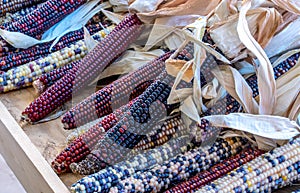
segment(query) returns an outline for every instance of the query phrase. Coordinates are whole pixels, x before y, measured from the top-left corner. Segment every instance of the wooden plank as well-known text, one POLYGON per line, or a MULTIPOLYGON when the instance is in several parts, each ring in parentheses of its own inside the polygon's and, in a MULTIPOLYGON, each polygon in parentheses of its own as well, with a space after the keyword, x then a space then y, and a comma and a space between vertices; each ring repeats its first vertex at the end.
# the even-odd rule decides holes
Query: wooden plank
POLYGON ((33 144, 25 133, 8 111, 0 100, 0 151, 10 167, 13 171, 26 190, 27 192, 34 193, 69 193, 69 191, 59 178, 54 172, 38 150, 33 144))

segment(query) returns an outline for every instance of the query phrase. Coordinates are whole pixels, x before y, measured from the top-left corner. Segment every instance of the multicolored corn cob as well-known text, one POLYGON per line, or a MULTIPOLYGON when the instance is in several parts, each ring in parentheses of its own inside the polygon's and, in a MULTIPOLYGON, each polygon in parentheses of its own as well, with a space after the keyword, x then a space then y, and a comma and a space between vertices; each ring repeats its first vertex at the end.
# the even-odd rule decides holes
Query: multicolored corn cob
POLYGON ((33 37, 38 38, 48 29, 61 20, 66 16, 75 10, 81 5, 87 1, 85 0, 80 0, 76 1, 70 0, 47 0, 46 2, 36 9, 25 16, 16 21, 11 23, 5 27, 6 30, 16 32, 20 32, 33 37))
POLYGON ((153 129, 153 131, 147 134, 135 147, 136 150, 145 150, 154 148, 163 144, 173 138, 181 136, 186 135, 188 131, 187 130, 180 116, 175 116, 177 117, 170 118, 166 120, 161 123, 157 123, 157 124, 153 129))
MULTIPOLYGON (((9 91, 21 88, 26 86, 30 86, 34 80, 44 73, 50 72, 52 70, 58 68, 67 64, 73 61, 83 58, 88 52, 87 48, 84 41, 81 40, 70 46, 56 52, 50 54, 46 57, 37 60, 17 67, 12 69, 5 72, 0 73, 0 93, 9 91)), ((103 30, 93 35, 93 38, 100 41, 106 36, 104 30, 103 30)))
POLYGON ((186 136, 170 140, 170 141, 165 144, 154 149, 148 150, 143 153, 140 153, 132 157, 126 161, 124 161, 112 166, 110 166, 96 173, 83 178, 73 185, 71 189, 75 192, 79 192, 83 185, 86 189, 90 189, 90 192, 94 191, 97 192, 108 192, 110 188, 114 186, 122 180, 129 177, 136 172, 145 170, 153 168, 153 165, 160 164, 169 159, 194 147, 188 143, 190 139, 186 136))
POLYGON ((78 64, 80 63, 80 60, 73 62, 68 64, 64 66, 53 70, 45 74, 42 74, 38 79, 33 82, 33 86, 38 94, 40 94, 45 91, 45 90, 51 86, 57 81, 63 77, 64 75, 68 73, 70 69, 77 68, 78 68, 78 64))
POLYGON ((281 147, 275 149, 241 166, 235 170, 205 186, 196 192, 199 193, 228 192, 234 192, 238 193, 245 192, 273 192, 273 191, 288 185, 292 183, 295 183, 300 180, 300 138, 291 141, 287 144, 281 147))
POLYGON ((195 191, 205 185, 214 180, 215 180, 242 165, 247 163, 257 157, 263 153, 262 151, 251 148, 247 148, 249 149, 244 150, 236 155, 229 158, 220 163, 215 165, 207 170, 200 173, 184 182, 181 183, 170 189, 165 192, 167 193, 186 193, 195 191))
POLYGON ((26 7, 28 7, 36 4, 39 3, 43 2, 45 0, 29 0, 31 1, 25 0, 2 0, 0 3, 0 16, 5 16, 6 13, 13 13, 26 7))
MULTIPOLYGON (((6 56, 2 57, 0 60, 0 70, 2 71, 6 71, 14 67, 19 66, 38 59, 42 57, 44 57, 52 52, 54 52, 62 49, 70 45, 75 43, 80 40, 84 40, 84 31, 85 30, 81 29, 73 32, 71 32, 62 37, 58 43, 53 47, 51 51, 50 52, 50 48, 52 44, 52 42, 40 44, 36 46, 34 46, 30 48, 18 51, 8 52, 6 56)), ((102 27, 100 24, 96 24, 92 26, 88 26, 87 28, 91 34, 101 31, 102 27)), ((103 38, 106 34, 101 35, 103 38)), ((107 30, 110 31, 112 30, 107 30)))
MULTIPOLYGON (((71 190, 74 192, 119 192, 117 191, 126 192, 158 192, 168 188, 172 184, 177 183, 195 174, 205 170, 225 159, 240 152, 243 148, 250 147, 246 140, 240 138, 224 139, 220 139, 211 147, 197 148, 189 151, 183 154, 180 154, 175 157, 152 168, 143 172, 136 172, 129 175, 123 175, 122 179, 113 173, 109 173, 106 175, 97 175, 95 174, 82 179, 72 186, 71 190), (108 181, 113 187, 106 187, 102 181, 108 181), (91 181, 91 184, 86 182, 91 181)), ((126 172, 126 167, 122 169, 126 172)), ((99 174, 101 174, 100 170, 99 174)))
POLYGON ((113 82, 84 100, 74 107, 68 112, 63 116, 62 121, 65 129, 71 129, 77 127, 111 112, 113 108, 117 108, 125 104, 129 101, 129 97, 133 90, 141 83, 150 81, 155 80, 162 70, 164 66, 164 61, 171 56, 171 52, 169 52, 156 59, 155 59, 139 69, 113 82))
POLYGON ((93 80, 97 77, 99 72, 100 72, 114 60, 118 56, 127 49, 128 46, 139 36, 142 31, 141 22, 136 15, 129 15, 105 38, 98 44, 96 46, 87 56, 83 58, 81 62, 78 66, 78 70, 71 69, 63 78, 58 81, 53 85, 45 92, 38 98, 29 105, 22 114, 28 120, 31 122, 35 122, 42 119, 64 103, 72 98, 72 94, 78 94, 80 90, 84 88, 93 80), (39 110, 43 113, 31 112, 35 107, 40 107, 39 110), (45 99, 47 99, 47 104, 54 104, 49 108, 45 107, 48 105, 43 105, 45 99), (55 96, 59 91, 63 97, 48 97, 51 96, 55 96))
POLYGON ((90 128, 87 132, 75 139, 58 155, 52 163, 52 167, 57 174, 59 174, 70 171, 69 166, 71 163, 78 162, 85 158, 85 156, 89 154, 94 148, 98 141, 104 137, 105 133, 117 123, 119 119, 127 109, 129 109, 133 102, 133 101, 124 106, 118 109, 114 112, 106 116, 100 121, 90 128))

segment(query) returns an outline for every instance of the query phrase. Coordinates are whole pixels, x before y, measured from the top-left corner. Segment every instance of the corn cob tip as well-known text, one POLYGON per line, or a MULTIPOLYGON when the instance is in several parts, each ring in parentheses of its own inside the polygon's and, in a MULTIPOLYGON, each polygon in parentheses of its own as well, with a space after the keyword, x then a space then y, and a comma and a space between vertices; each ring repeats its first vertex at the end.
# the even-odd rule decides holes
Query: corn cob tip
POLYGON ((33 82, 33 86, 37 95, 40 95, 45 89, 45 85, 39 80, 37 80, 33 82))

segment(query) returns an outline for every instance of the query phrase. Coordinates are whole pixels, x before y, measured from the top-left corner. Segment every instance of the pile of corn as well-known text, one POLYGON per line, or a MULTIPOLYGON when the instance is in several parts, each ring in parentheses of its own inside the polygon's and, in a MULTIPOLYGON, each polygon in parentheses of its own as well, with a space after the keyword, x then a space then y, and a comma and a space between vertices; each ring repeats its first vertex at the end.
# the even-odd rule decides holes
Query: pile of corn
MULTIPOLYGON (((71 192, 91 193, 96 192, 150 192, 221 192, 273 192, 286 186, 297 184, 300 179, 300 148, 299 127, 295 122, 299 115, 299 77, 300 45, 297 39, 299 35, 292 32, 300 21, 300 9, 293 3, 288 4, 280 0, 266 0, 259 3, 251 0, 237 1, 224 0, 198 3, 200 7, 206 5, 208 10, 196 9, 193 1, 182 2, 177 0, 166 2, 150 0, 148 6, 137 0, 130 1, 127 6, 121 3, 101 0, 96 3, 96 7, 108 4, 84 23, 86 28, 75 29, 61 37, 54 46, 53 40, 25 48, 14 47, 2 31, 18 32, 36 39, 42 39, 44 34, 84 6, 96 1, 51 0, 17 1, 0 1, 1 26, 0 41, 0 93, 12 92, 31 86, 35 88, 39 96, 24 109, 21 116, 22 120, 29 124, 36 124, 45 120, 72 99, 73 106, 61 116, 61 127, 67 130, 75 130, 68 136, 66 146, 52 161, 51 166, 57 174, 71 172, 85 176, 70 187, 71 192), (268 128, 261 128, 261 119, 267 117, 274 121, 275 116, 283 120, 287 128, 278 128, 275 123, 270 123, 268 128), (153 23, 174 24, 169 36, 152 26, 150 34, 147 30, 153 23), (249 117, 249 122, 232 123, 225 118, 231 115, 249 117), (99 89, 98 85, 105 81, 99 78, 105 70, 110 71, 109 82, 99 89), (141 58, 146 59, 142 66, 131 68, 126 63, 140 63, 141 58), (183 18, 178 12, 183 6, 188 14, 183 18), (160 55, 150 59, 150 52, 160 50, 160 55), (127 72, 112 72, 116 65, 127 72), (135 57, 126 57, 129 52, 134 52, 135 57), (290 92, 286 102, 281 97, 290 92), (124 74, 115 81, 113 75, 124 74), (196 15, 206 15, 192 20, 196 15), (288 34, 287 38, 283 38, 282 32, 288 34), (165 8, 172 7, 173 12, 165 8), (280 103, 286 103, 279 108, 280 103)), ((13 38, 19 33, 10 33, 13 38)), ((166 32, 171 27, 165 27, 166 32)))

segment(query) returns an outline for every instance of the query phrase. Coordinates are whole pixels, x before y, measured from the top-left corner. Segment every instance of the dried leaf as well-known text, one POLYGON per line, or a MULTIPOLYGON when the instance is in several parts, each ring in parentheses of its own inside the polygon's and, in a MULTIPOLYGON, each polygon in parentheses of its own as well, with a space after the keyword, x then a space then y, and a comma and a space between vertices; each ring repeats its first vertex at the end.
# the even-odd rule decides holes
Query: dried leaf
POLYGON ((271 0, 273 3, 281 8, 298 15, 300 15, 300 4, 299 0, 291 0, 287 1, 279 0, 271 0))
POLYGON ((201 122, 201 120, 199 114, 195 105, 191 96, 190 96, 185 99, 180 107, 180 111, 183 113, 189 118, 199 123, 201 122))
POLYGON ((241 41, 259 60, 260 64, 257 68, 258 89, 260 94, 259 103, 259 114, 267 114, 271 115, 274 109, 276 101, 276 95, 275 97, 276 89, 275 78, 274 78, 272 66, 267 56, 264 51, 261 47, 256 41, 251 34, 247 23, 246 16, 247 12, 251 6, 251 1, 247 0, 243 1, 243 5, 240 12, 237 26, 237 30, 239 37, 241 41))
POLYGON ((84 29, 84 41, 87 47, 88 51, 92 50, 97 44, 99 42, 97 41, 91 37, 90 33, 89 32, 85 26, 84 29))
MULTIPOLYGON (((170 16, 192 15, 202 15, 204 16, 211 12, 218 4, 221 0, 213 0, 209 1, 205 0, 172 0, 168 1, 161 1, 164 3, 162 3, 158 6, 156 10, 148 12, 140 12, 137 14, 140 19, 145 23, 152 23, 156 20, 154 19, 170 16)), ((131 5, 135 3, 136 0, 132 2, 132 3, 129 7, 129 9, 131 9, 131 5)), ((152 2, 161 2, 157 0, 156 0, 152 0, 152 2)), ((139 1, 143 4, 145 4, 145 1, 139 1)), ((142 10, 146 10, 146 8, 139 8, 142 10)), ((144 5, 139 5, 142 6, 144 5)))
POLYGON ((274 36, 266 47, 265 50, 269 58, 270 58, 291 49, 299 48, 300 44, 300 32, 297 30, 300 26, 300 17, 297 17, 299 18, 292 22, 285 28, 279 33, 274 36))
POLYGON ((210 82, 205 85, 202 89, 202 94, 203 98, 207 99, 211 99, 216 98, 218 94, 218 90, 219 84, 216 78, 214 78, 213 81, 210 82))
POLYGON ((253 93, 252 90, 245 80, 237 70, 229 66, 220 66, 219 69, 213 69, 212 72, 216 78, 217 78, 220 83, 232 97, 234 97, 244 108, 246 112, 251 113, 257 114, 259 108, 257 103, 253 97, 252 98, 253 93))
POLYGON ((208 120, 212 126, 219 127, 235 129, 235 130, 247 132, 252 134, 271 139, 282 140, 288 140, 299 134, 300 128, 295 121, 292 121, 287 118, 278 116, 262 115, 257 115, 242 113, 232 113, 228 115, 215 115, 203 117, 208 120))
MULTIPOLYGON (((167 60, 166 61, 166 70, 168 74, 173 76, 176 77, 183 67, 187 62, 183 60, 169 59, 167 60)), ((183 75, 181 79, 187 82, 190 82, 192 80, 193 76, 193 70, 191 64, 186 70, 183 75)))
POLYGON ((188 96, 192 95, 192 91, 194 91, 190 88, 180 89, 178 90, 176 89, 178 85, 182 79, 185 73, 190 67, 193 63, 193 61, 189 61, 185 63, 179 72, 178 72, 173 85, 171 89, 171 91, 167 101, 169 103, 167 104, 172 104, 177 103, 182 101, 188 96))
MULTIPOLYGON (((274 115, 284 116, 289 118, 295 120, 295 110, 293 110, 299 108, 300 102, 298 98, 299 97, 300 89, 300 61, 298 60, 296 65, 282 76, 276 80, 277 92, 277 101, 276 106, 274 110, 274 115)), ((296 110, 296 112, 298 111, 300 110, 296 110)))
MULTIPOLYGON (((259 7, 251 10, 247 14, 247 18, 243 21, 247 21, 250 29, 250 34, 252 34, 261 46, 265 47, 274 35, 277 29, 281 22, 281 16, 278 11, 272 8, 263 8, 259 7)), ((241 59, 240 55, 242 50, 245 48, 241 41, 238 37, 237 26, 238 24, 239 14, 233 15, 223 22, 217 23, 211 27, 210 32, 211 36, 215 43, 223 52, 227 57, 233 59, 237 57, 241 59)))
POLYGON ((163 1, 164 0, 146 0, 148 1, 140 0, 135 0, 134 2, 130 4, 129 8, 131 12, 144 13, 148 13, 156 10, 158 7, 163 1))
POLYGON ((114 23, 117 24, 118 24, 123 20, 124 16, 120 15, 110 11, 103 9, 101 9, 102 13, 110 20, 114 23))

